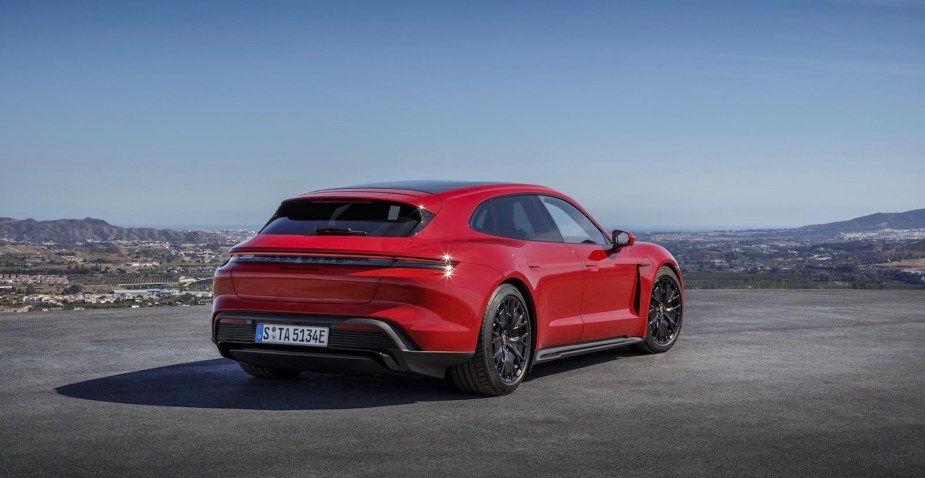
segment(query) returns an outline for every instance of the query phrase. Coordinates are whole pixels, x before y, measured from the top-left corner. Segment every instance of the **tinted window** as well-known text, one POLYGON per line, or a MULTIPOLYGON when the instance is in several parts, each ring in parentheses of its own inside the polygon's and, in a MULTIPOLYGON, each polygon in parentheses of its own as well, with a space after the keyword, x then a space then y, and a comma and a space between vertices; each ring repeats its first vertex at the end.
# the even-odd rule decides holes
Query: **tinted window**
POLYGON ((409 236, 421 230, 434 215, 416 206, 385 201, 345 200, 295 200, 284 202, 270 221, 259 234, 325 235, 360 235, 380 237, 394 237, 409 236))
POLYGON ((609 244, 609 240, 594 224, 589 218, 578 209, 566 201, 548 196, 540 196, 540 200, 558 229, 564 241, 568 243, 590 243, 604 245, 609 244))
POLYGON ((519 195, 496 198, 486 201, 477 208, 470 223, 472 228, 478 231, 494 235, 518 239, 561 242, 558 232, 549 224, 545 220, 537 199, 530 195, 519 195))

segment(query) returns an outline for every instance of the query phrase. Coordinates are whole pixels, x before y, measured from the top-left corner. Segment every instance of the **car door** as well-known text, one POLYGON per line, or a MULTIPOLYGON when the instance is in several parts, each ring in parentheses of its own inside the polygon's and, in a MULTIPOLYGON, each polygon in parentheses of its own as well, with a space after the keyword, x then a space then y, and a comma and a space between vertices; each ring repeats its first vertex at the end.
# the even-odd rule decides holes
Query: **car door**
POLYGON ((533 195, 520 194, 495 198, 482 203, 473 214, 471 225, 474 230, 488 234, 518 240, 513 243, 512 251, 526 279, 533 286, 537 325, 537 348, 541 348, 574 343, 580 339, 583 326, 580 297, 582 296, 584 268, 568 245, 563 243, 557 229, 546 220, 538 199, 533 195))
POLYGON ((583 290, 581 302, 582 332, 579 340, 583 342, 630 335, 638 326, 638 317, 634 305, 638 265, 635 257, 629 248, 614 250, 610 239, 579 209, 564 199, 545 195, 538 197, 550 220, 555 224, 565 243, 583 266, 583 290))

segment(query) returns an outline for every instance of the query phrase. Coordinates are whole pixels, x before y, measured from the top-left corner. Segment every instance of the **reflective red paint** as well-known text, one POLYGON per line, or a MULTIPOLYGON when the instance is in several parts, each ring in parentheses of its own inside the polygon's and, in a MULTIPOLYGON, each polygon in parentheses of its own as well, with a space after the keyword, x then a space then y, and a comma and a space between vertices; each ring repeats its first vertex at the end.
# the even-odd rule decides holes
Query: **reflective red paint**
POLYGON ((224 356, 287 376, 286 370, 411 372, 439 377, 472 361, 479 341, 497 348, 495 355, 527 353, 524 361, 515 356, 513 366, 499 362, 499 373, 517 379, 512 385, 503 380, 490 392, 462 383, 463 390, 494 394, 510 393, 533 363, 616 344, 646 339, 654 312, 661 323, 674 325, 669 348, 679 334, 683 304, 681 275, 676 260, 661 246, 637 242, 621 247, 572 198, 547 187, 519 184, 414 183, 317 191, 289 199, 353 202, 385 201, 413 205, 430 214, 424 227, 408 237, 377 237, 370 235, 285 235, 260 233, 230 250, 231 260, 216 271, 214 281, 213 338, 224 356), (489 337, 485 317, 501 313, 488 310, 493 296, 505 282, 517 288, 529 310, 529 345, 522 349, 502 344, 511 339, 501 332, 489 337), (247 327, 259 323, 319 325, 354 335, 331 336, 329 347, 319 348, 259 344, 246 340, 247 327), (564 200, 590 219, 583 230, 565 223, 570 220, 548 198, 564 200), (668 272, 677 278, 678 298, 672 298, 667 286, 653 291, 655 278, 668 272), (578 243, 589 224, 600 230, 600 237, 592 231, 584 243, 578 243), (483 203, 487 219, 472 216, 483 203), (383 334, 379 343, 359 334, 383 334), (661 308, 650 308, 656 295, 661 308), (674 321, 662 321, 674 312, 674 321), (500 197, 508 200, 486 203, 500 197))

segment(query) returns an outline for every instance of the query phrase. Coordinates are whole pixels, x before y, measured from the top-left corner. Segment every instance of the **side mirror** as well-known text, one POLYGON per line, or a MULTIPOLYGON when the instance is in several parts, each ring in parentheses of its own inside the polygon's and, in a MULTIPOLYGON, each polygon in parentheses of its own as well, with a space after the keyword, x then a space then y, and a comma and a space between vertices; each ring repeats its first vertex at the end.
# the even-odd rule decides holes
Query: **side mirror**
POLYGON ((625 247, 631 246, 635 243, 635 239, 634 235, 628 232, 619 230, 613 230, 612 233, 612 239, 615 249, 619 249, 625 247))

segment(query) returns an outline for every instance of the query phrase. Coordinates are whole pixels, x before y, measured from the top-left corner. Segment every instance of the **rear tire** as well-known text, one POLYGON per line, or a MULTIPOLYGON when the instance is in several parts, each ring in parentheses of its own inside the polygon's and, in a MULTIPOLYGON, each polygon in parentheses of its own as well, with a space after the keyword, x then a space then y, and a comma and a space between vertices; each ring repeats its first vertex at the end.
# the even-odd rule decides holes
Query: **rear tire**
POLYGON ((239 367, 247 373, 252 376, 263 379, 272 379, 291 380, 296 378, 301 374, 301 370, 281 369, 276 369, 251 365, 252 364, 239 363, 239 367))
POLYGON ((523 296, 517 288, 509 284, 503 284, 495 290, 484 313, 474 357, 467 362, 453 367, 449 371, 450 377, 458 389, 464 393, 495 396, 511 394, 523 380, 532 360, 533 344, 531 315, 523 296))
POLYGON ((676 342, 681 331, 683 316, 683 296, 680 283, 674 271, 669 267, 661 267, 657 273, 651 293, 648 313, 645 340, 641 343, 635 344, 630 347, 640 353, 651 354, 667 352, 676 342))

